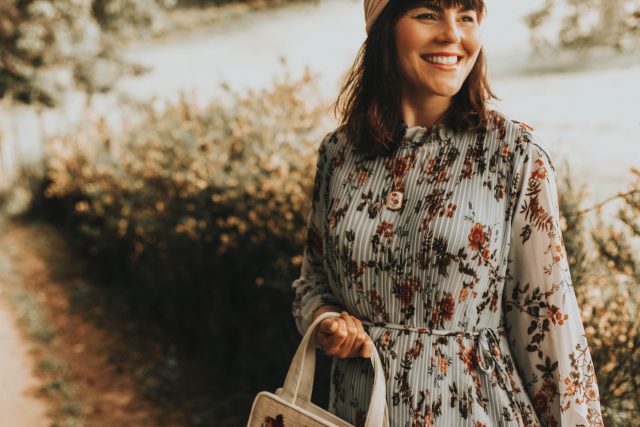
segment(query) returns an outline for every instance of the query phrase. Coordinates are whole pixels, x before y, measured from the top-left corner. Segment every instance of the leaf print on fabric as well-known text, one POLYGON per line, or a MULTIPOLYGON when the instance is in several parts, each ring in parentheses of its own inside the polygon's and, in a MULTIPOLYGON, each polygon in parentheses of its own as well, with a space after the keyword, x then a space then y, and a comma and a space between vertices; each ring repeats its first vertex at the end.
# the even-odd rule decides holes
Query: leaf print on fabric
POLYGON ((521 179, 516 181, 510 245, 508 259, 507 278, 504 290, 505 323, 509 332, 509 340, 515 361, 525 381, 527 391, 537 411, 548 426, 575 425, 596 426, 601 424, 601 416, 587 417, 588 412, 601 414, 593 367, 573 288, 561 234, 555 170, 548 153, 525 127, 523 140, 529 140, 519 171, 521 179))
POLYGON ((400 369, 395 376, 396 388, 398 391, 393 394, 393 405, 397 406, 401 403, 405 405, 411 405, 411 401, 413 397, 412 389, 409 380, 409 374, 412 368, 413 363, 421 354, 425 345, 419 336, 413 344, 406 352, 401 362, 400 369))

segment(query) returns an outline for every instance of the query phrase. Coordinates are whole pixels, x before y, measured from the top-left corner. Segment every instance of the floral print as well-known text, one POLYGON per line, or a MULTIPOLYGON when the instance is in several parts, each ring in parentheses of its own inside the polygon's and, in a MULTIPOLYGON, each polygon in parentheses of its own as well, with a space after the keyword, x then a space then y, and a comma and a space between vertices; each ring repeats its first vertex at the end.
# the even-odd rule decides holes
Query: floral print
MULTIPOLYGON (((603 426, 595 373, 577 306, 560 227, 555 171, 550 156, 530 126, 493 111, 487 128, 455 133, 441 124, 430 130, 419 126, 407 128, 398 150, 389 157, 371 158, 356 152, 339 127, 325 136, 320 144, 301 274, 292 284, 294 295, 292 313, 301 334, 311 325, 313 312, 322 305, 337 305, 362 320, 382 359, 387 388, 387 402, 392 426, 603 426), (393 169, 403 177, 404 204, 399 211, 385 208, 387 194, 393 190, 393 169)), ((355 425, 364 425, 374 376, 369 362, 361 358, 341 359, 333 357, 329 410, 355 425)))

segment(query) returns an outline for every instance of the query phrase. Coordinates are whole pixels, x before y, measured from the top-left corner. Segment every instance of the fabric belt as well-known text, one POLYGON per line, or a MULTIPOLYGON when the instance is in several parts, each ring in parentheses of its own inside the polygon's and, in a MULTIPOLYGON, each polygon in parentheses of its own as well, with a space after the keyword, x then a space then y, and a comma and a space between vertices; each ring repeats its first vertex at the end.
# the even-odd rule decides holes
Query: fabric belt
POLYGON ((456 336, 477 339, 476 350, 477 364, 480 369, 488 374, 492 373, 497 367, 501 375, 497 375, 498 379, 511 395, 511 386, 509 378, 506 374, 505 369, 499 360, 501 353, 499 349, 499 339, 498 334, 504 332, 504 328, 500 327, 494 328, 486 327, 473 331, 460 331, 442 330, 383 322, 374 322, 366 320, 361 320, 363 325, 367 325, 385 328, 412 331, 423 334, 441 336, 456 336))
POLYGON ((512 409, 516 409, 518 404, 515 400, 515 395, 510 378, 507 373, 506 368, 499 360, 502 356, 499 347, 499 334, 504 332, 504 327, 484 327, 474 331, 456 331, 442 330, 383 322, 374 322, 366 320, 361 320, 363 325, 367 325, 391 329, 406 330, 429 335, 444 336, 454 336, 470 338, 477 340, 476 345, 476 363, 480 369, 488 375, 490 375, 495 371, 495 377, 500 387, 504 389, 507 393, 512 409))

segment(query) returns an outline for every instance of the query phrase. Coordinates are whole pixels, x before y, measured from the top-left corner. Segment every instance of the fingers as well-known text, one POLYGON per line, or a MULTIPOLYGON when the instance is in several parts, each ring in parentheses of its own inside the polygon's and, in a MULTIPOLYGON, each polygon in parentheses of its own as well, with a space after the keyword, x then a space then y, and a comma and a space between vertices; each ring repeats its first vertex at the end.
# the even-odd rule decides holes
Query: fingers
POLYGON ((335 319, 324 319, 320 324, 319 328, 319 332, 329 335, 333 334, 337 329, 339 325, 338 321, 335 319))
POLYGON ((352 355, 352 348, 355 341, 357 337, 358 330, 352 316, 350 316, 345 310, 341 314, 341 318, 345 320, 347 332, 345 339, 342 342, 340 346, 340 350, 338 354, 339 357, 344 359, 352 355))
POLYGON ((327 319, 321 323, 321 325, 316 336, 317 340, 328 355, 337 355, 340 351, 340 347, 347 335, 347 330, 346 323, 343 317, 338 317, 340 318, 327 319), (325 330, 333 331, 330 333, 325 333, 321 331, 321 327, 325 330), (327 326, 322 325, 326 322, 327 326))
POLYGON ((358 334, 356 340, 354 343, 353 350, 355 354, 354 357, 363 357, 367 358, 371 356, 371 353, 373 349, 373 344, 368 336, 364 330, 364 328, 360 320, 354 317, 355 324, 358 330, 358 334))
POLYGON ((342 311, 339 318, 326 319, 321 322, 316 335, 316 339, 320 345, 328 355, 340 357, 342 359, 353 357, 370 357, 374 348, 373 343, 364 330, 362 323, 358 318, 349 315, 346 311, 342 311))

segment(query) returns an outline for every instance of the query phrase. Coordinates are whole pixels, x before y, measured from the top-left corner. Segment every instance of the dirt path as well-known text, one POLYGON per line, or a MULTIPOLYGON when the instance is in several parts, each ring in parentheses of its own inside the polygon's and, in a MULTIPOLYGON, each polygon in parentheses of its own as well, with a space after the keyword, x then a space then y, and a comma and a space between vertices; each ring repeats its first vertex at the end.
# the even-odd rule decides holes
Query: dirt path
POLYGON ((75 256, 62 235, 53 226, 37 222, 11 221, 3 225, 0 217, 0 388, 0 427, 72 426, 110 427, 115 426, 156 427, 181 427, 189 425, 213 425, 204 418, 211 402, 198 395, 189 395, 189 388, 180 380, 192 378, 193 372, 183 373, 172 352, 162 342, 157 328, 134 321, 118 297, 110 297, 97 286, 89 286, 90 276, 84 263, 75 256), (34 398, 38 389, 44 401, 34 398), (16 323, 13 319, 24 318, 25 322, 16 323))
MULTIPOLYGON (((28 341, 22 336, 17 324, 17 314, 10 305, 8 292, 9 284, 0 279, 0 385, 2 389, 0 395, 0 426, 25 427, 42 427, 51 425, 47 414, 47 403, 41 398, 36 397, 36 393, 43 383, 33 375, 35 365, 32 355, 30 354, 28 341)), ((4 251, 0 256, 0 269, 5 270, 8 266, 4 251)))

